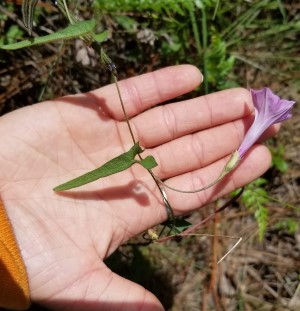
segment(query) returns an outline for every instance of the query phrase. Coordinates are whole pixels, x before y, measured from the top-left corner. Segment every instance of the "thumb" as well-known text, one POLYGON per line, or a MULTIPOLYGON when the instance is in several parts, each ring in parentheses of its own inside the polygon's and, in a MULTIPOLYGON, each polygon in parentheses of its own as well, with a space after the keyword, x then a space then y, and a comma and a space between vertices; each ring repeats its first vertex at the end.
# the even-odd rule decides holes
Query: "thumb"
POLYGON ((122 311, 163 311, 164 309, 158 299, 150 292, 141 286, 114 273, 106 267, 100 270, 93 271, 81 278, 77 280, 67 289, 62 293, 55 296, 46 305, 52 309, 58 310, 83 311, 81 310, 90 311, 97 310, 106 311, 113 311, 117 310, 122 311))

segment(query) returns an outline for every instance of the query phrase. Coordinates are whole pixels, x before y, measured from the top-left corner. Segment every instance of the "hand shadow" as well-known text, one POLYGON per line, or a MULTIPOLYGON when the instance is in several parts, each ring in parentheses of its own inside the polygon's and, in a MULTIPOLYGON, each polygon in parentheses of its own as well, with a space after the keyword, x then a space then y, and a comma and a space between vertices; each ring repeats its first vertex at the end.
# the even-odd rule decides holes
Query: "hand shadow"
POLYGON ((72 190, 57 192, 57 195, 68 197, 73 199, 90 200, 102 200, 106 201, 128 199, 130 198, 135 200, 139 205, 144 206, 149 206, 150 202, 148 194, 142 188, 146 188, 148 192, 151 191, 148 186, 141 182, 136 180, 133 180, 126 185, 118 186, 96 190, 89 191, 79 190, 72 190))
POLYGON ((78 94, 70 96, 66 96, 55 99, 54 101, 63 102, 70 104, 71 104, 82 107, 82 108, 94 110, 99 116, 102 121, 108 121, 112 119, 113 119, 112 114, 112 113, 109 108, 109 106, 104 98, 95 96, 93 93, 87 92, 89 93, 78 94))

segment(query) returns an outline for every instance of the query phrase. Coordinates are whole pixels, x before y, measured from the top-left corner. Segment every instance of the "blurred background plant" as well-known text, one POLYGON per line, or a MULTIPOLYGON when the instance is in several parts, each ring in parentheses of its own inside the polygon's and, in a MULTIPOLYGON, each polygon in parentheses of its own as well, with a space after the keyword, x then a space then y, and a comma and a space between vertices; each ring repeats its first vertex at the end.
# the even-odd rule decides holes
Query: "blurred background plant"
MULTIPOLYGON (((205 224, 198 233, 209 234, 215 237, 197 235, 163 243, 156 243, 146 247, 125 246, 108 259, 108 263, 115 271, 140 283, 154 292, 169 310, 300 310, 296 289, 299 285, 300 254, 299 209, 300 155, 300 113, 298 104, 294 109, 293 118, 284 125, 279 135, 268 142, 273 158, 273 165, 263 177, 247 186, 241 198, 222 213, 222 219, 216 216, 213 222, 205 224), (227 236, 244 238, 242 242, 220 265, 216 265, 216 260, 229 250, 235 242, 227 236)), ((192 0, 75 0, 69 2, 70 9, 80 19, 97 18, 99 32, 108 29, 110 38, 102 45, 117 67, 120 78, 125 78, 154 70, 169 65, 188 63, 198 66, 204 74, 205 79, 203 85, 190 94, 178 100, 237 86, 256 88, 268 86, 279 95, 300 102, 299 74, 300 70, 300 6, 297 1, 263 0, 244 1, 192 0)), ((96 54, 84 46, 80 40, 64 43, 56 43, 15 51, 0 51, 0 110, 2 114, 38 101, 67 94, 87 91, 109 83, 111 79, 109 72, 97 62, 96 54)), ((22 23, 20 0, 7 0, 0 3, 0 45, 28 38, 27 30, 22 23)), ((49 34, 67 26, 67 21, 49 1, 39 1, 34 14, 33 36, 49 34)), ((195 224, 210 215, 223 199, 186 218, 195 224)))

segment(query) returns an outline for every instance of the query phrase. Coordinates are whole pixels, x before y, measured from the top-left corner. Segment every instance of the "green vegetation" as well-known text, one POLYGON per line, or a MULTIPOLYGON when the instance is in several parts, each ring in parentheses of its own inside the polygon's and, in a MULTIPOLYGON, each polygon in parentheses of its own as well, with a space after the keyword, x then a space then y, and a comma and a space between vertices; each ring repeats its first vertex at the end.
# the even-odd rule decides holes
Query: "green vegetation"
POLYGON ((293 43, 300 31, 299 14, 292 15, 292 6, 284 6, 282 2, 277 0, 272 1, 268 0, 248 2, 239 0, 232 2, 221 3, 210 0, 201 1, 195 0, 165 0, 153 1, 125 0, 113 1, 95 0, 95 7, 102 10, 104 16, 108 15, 118 27, 113 28, 113 40, 118 41, 120 37, 126 37, 128 42, 136 43, 130 45, 130 49, 125 48, 122 52, 122 58, 126 61, 138 63, 140 67, 145 66, 146 54, 159 54, 157 62, 161 64, 172 64, 186 62, 192 63, 203 69, 205 80, 205 92, 222 89, 239 85, 248 87, 252 86, 250 81, 240 80, 241 74, 238 70, 239 66, 245 65, 250 67, 249 71, 257 69, 263 73, 267 72, 280 78, 295 80, 300 60, 298 53, 298 47, 293 43), (282 70, 282 65, 288 59, 295 63, 288 63, 289 69, 282 70), (142 35, 147 29, 147 34, 142 35))
POLYGON ((267 184, 267 180, 263 178, 260 178, 246 186, 245 190, 242 196, 241 200, 245 207, 250 210, 253 214, 258 224, 258 229, 259 240, 262 241, 265 233, 268 222, 268 210, 267 205, 270 201, 267 195, 267 191, 262 187, 267 184))

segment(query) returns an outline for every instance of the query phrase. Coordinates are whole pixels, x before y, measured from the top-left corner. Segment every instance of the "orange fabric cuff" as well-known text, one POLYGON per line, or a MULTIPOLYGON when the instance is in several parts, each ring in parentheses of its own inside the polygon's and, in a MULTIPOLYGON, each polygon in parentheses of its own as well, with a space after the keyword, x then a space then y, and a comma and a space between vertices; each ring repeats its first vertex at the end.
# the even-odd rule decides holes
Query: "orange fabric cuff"
POLYGON ((29 308, 30 304, 28 279, 24 263, 21 256, 12 228, 2 203, 0 202, 0 308, 2 307, 14 310, 25 310, 29 308))

